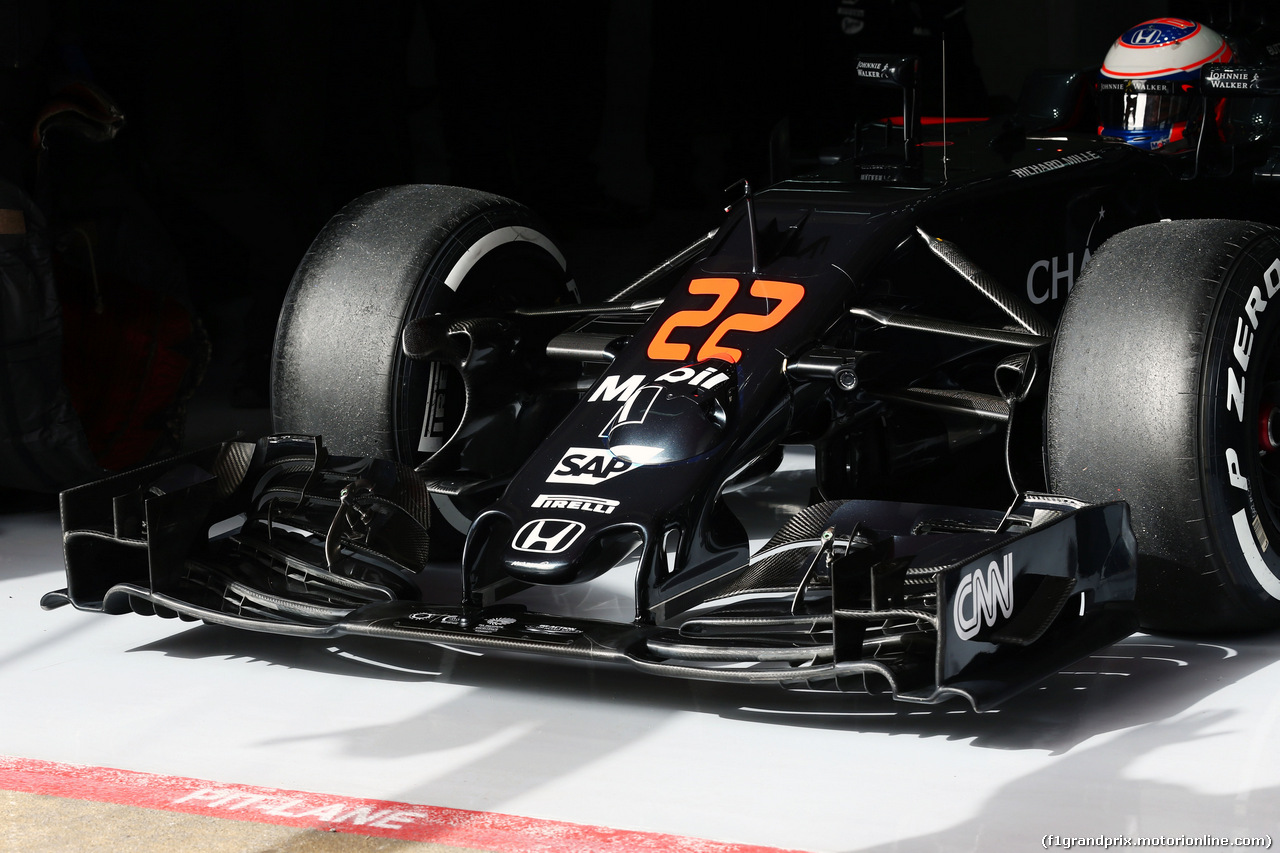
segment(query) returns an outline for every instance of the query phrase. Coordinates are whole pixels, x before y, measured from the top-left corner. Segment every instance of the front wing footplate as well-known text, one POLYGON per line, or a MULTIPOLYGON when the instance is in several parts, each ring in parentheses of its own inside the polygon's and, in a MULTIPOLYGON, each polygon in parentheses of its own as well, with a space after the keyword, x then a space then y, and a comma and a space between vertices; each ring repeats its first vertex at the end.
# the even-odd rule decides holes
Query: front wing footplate
POLYGON ((82 610, 168 616, 278 634, 324 638, 348 635, 619 662, 655 675, 822 690, 889 692, 898 700, 932 703, 959 696, 983 710, 1135 630, 1136 549, 1126 504, 1088 505, 1059 496, 1025 495, 1007 512, 867 501, 832 502, 808 508, 742 567, 681 595, 682 605, 660 623, 644 615, 629 624, 533 612, 520 605, 425 601, 427 502, 413 472, 370 460, 328 459, 318 439, 276 435, 254 444, 228 443, 66 491, 61 498, 68 587, 44 596, 46 609, 69 603, 82 610))

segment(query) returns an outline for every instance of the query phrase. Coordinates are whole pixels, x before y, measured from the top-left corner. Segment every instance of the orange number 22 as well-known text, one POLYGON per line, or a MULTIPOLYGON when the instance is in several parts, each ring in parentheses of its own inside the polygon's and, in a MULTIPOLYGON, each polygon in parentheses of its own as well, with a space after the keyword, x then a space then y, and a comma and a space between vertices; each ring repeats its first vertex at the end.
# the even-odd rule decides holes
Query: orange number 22
MULTIPOLYGON (((763 314, 737 313, 724 318, 702 345, 697 356, 698 361, 716 358, 735 363, 743 356, 741 350, 720 344, 725 335, 733 331, 753 333, 766 330, 776 325, 800 303, 804 296, 804 287, 795 283, 759 279, 751 285, 750 295, 775 301, 779 303, 763 314)), ((691 280, 688 290, 692 295, 716 295, 715 303, 708 309, 678 311, 665 321, 648 346, 647 355, 654 360, 688 360, 691 345, 669 341, 670 334, 677 328, 699 328, 709 325, 720 316, 738 290, 739 281, 727 278, 707 278, 691 280)))

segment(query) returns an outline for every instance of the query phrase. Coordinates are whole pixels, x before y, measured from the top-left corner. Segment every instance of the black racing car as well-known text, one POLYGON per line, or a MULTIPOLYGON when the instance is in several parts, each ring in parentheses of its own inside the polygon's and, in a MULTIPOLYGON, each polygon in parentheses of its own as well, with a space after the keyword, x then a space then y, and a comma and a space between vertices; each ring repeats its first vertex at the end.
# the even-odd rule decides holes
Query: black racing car
POLYGON ((354 200, 325 227, 298 268, 280 320, 272 379, 275 434, 254 444, 232 442, 63 493, 68 589, 46 596, 45 605, 166 615, 300 636, 358 635, 623 661, 653 674, 833 690, 888 690, 901 699, 931 702, 958 695, 983 708, 1138 628, 1180 631, 1254 630, 1280 624, 1280 397, 1280 232, 1277 219, 1279 65, 1235 41, 1234 55, 1203 62, 1181 89, 1141 81, 1117 88, 1086 73, 1036 76, 1017 116, 984 120, 916 116, 912 57, 863 57, 860 80, 903 93, 903 115, 864 123, 814 171, 741 195, 722 225, 602 303, 581 305, 566 259, 529 209, 488 193, 443 186, 389 187, 354 200), (770 475, 792 444, 814 448, 813 500, 756 551, 724 496, 770 475), (628 623, 530 611, 510 598, 530 586, 582 584, 619 565, 634 565, 636 614, 628 623), (1193 101, 1172 144, 1151 149, 1098 134, 1110 97, 1128 129, 1174 95, 1193 101))

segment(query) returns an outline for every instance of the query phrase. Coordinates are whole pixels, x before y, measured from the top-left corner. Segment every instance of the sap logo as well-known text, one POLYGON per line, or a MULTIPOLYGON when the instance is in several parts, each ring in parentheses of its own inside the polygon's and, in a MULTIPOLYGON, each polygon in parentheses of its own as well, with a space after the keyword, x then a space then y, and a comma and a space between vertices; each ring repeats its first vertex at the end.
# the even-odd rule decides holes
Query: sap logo
POLYGON ((541 494, 531 504, 532 508, 561 509, 577 510, 611 515, 620 504, 617 500, 570 495, 555 495, 541 494))
POLYGON ((582 522, 560 519, 538 519, 527 523, 520 528, 513 540, 513 547, 518 551, 551 554, 563 552, 571 546, 586 528, 582 522))
MULTIPOLYGON (((1068 294, 1074 285, 1076 270, 1073 251, 1066 256, 1065 261, 1057 256, 1050 259, 1037 260, 1031 267, 1026 278, 1027 297, 1035 304, 1042 304, 1050 300, 1056 300, 1068 294)), ((1083 269, 1091 257, 1091 252, 1085 248, 1079 269, 1083 269)))
POLYGON ((594 484, 604 482, 625 472, 632 467, 632 463, 620 458, 610 451, 602 448, 586 448, 574 447, 568 449, 551 474, 545 480, 550 483, 594 484))
POLYGON ((960 639, 969 640, 975 637, 983 627, 993 625, 998 617, 1009 618, 1014 607, 1013 580, 1013 553, 1008 553, 1003 556, 1003 566, 993 559, 985 571, 978 569, 971 572, 960 581, 952 606, 953 621, 960 639))

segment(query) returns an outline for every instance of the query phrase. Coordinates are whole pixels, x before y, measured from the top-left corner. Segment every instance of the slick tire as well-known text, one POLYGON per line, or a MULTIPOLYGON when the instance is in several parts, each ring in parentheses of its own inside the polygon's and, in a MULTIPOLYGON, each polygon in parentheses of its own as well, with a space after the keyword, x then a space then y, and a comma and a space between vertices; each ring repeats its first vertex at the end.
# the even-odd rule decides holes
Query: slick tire
POLYGON ((1254 630, 1280 625, 1280 424, 1280 229, 1220 219, 1155 223, 1120 233, 1096 252, 1066 302, 1055 341, 1046 415, 1046 455, 1051 489, 1089 501, 1124 499, 1129 503, 1140 552, 1138 599, 1143 626, 1150 630, 1197 633, 1254 630))
MULTIPOLYGON (((274 431, 321 435, 331 454, 391 459, 415 467, 453 433, 463 410, 461 382, 441 365, 408 359, 401 350, 401 335, 408 321, 429 314, 518 305, 548 305, 577 300, 576 286, 568 273, 565 258, 530 211, 512 200, 474 190, 436 185, 404 185, 369 192, 348 204, 318 233, 288 287, 278 326, 272 360, 271 407, 274 431)), ((470 519, 452 501, 437 498, 436 505, 455 530, 465 531, 470 519)))

